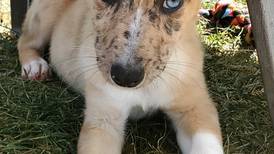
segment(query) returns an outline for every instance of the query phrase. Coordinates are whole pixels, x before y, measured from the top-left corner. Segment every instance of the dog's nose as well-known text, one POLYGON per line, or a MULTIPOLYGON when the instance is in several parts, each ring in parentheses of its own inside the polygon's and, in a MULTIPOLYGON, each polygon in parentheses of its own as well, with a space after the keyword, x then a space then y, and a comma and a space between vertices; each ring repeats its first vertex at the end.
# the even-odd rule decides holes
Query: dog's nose
POLYGON ((143 80, 144 78, 144 67, 138 64, 133 66, 134 65, 129 65, 129 64, 124 66, 124 65, 117 63, 116 63, 112 65, 111 70, 111 77, 114 82, 118 85, 124 87, 128 87, 130 88, 138 86, 143 80))

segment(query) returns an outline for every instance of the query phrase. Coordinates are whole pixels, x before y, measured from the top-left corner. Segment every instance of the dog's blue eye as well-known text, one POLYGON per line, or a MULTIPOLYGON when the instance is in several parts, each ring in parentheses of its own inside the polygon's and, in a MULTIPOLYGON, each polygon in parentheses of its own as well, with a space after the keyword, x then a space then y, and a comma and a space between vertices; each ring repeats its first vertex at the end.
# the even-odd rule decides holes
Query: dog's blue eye
POLYGON ((182 5, 183 1, 181 0, 164 0, 163 6, 164 12, 169 13, 171 13, 177 11, 182 5))

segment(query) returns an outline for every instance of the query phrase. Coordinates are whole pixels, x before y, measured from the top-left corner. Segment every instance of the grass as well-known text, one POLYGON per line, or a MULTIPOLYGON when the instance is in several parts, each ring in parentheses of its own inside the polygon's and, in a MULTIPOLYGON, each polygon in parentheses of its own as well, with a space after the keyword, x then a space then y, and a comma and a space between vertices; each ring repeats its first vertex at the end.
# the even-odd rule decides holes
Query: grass
MULTIPOLYGON (((51 81, 41 82, 23 81, 20 77, 20 67, 17 56, 16 46, 16 38, 1 33, 0 38, 0 154, 25 154, 48 153, 56 154, 71 153, 76 153, 76 147, 78 135, 83 117, 83 113, 84 99, 56 77, 51 81)), ((229 154, 270 154, 274 153, 274 133, 272 129, 263 87, 260 69, 255 50, 245 44, 242 39, 238 34, 241 30, 236 28, 228 28, 222 29, 208 26, 207 20, 201 20, 198 26, 206 51, 206 55, 205 72, 210 92, 218 108, 223 132, 225 152, 229 154)), ((176 154, 180 152, 176 143, 175 135, 166 116, 160 113, 154 116, 138 121, 132 121, 127 125, 126 142, 124 149, 124 154, 176 154)))

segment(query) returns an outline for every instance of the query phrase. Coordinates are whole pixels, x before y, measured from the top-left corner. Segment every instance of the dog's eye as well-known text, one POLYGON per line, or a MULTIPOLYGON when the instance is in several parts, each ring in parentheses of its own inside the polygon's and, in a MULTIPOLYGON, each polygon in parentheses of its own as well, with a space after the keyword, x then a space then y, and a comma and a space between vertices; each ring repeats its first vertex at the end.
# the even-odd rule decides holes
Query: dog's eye
POLYGON ((104 2, 109 5, 113 6, 116 2, 116 0, 101 0, 104 2))
POLYGON ((182 6, 183 2, 183 0, 164 0, 163 5, 163 11, 166 13, 171 13, 176 11, 182 6))

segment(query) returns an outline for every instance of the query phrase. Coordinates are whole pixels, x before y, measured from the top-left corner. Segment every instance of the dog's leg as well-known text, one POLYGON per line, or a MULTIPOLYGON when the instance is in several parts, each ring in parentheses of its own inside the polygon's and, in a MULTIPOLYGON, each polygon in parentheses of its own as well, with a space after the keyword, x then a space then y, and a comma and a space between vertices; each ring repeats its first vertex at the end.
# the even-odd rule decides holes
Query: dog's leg
POLYGON ((86 97, 86 107, 84 123, 81 130, 78 145, 78 154, 121 154, 122 147, 123 143, 123 137, 125 126, 126 121, 128 116, 128 111, 124 108, 119 108, 115 101, 93 91, 92 95, 86 97))
POLYGON ((66 0, 62 1, 56 1, 34 0, 26 16, 23 26, 22 30, 22 34, 18 42, 19 57, 22 67, 22 77, 26 79, 35 80, 42 80, 47 79, 50 73, 48 63, 42 58, 42 54, 45 46, 49 42, 54 25, 56 23, 56 19, 60 16, 60 10, 64 9, 66 0))
POLYGON ((171 107, 167 109, 167 113, 171 118, 174 124, 177 133, 177 137, 178 143, 184 154, 223 154, 222 141, 221 133, 219 124, 217 111, 207 92, 207 89, 199 86, 193 86, 193 88, 186 91, 182 93, 182 97, 177 100, 171 107))

